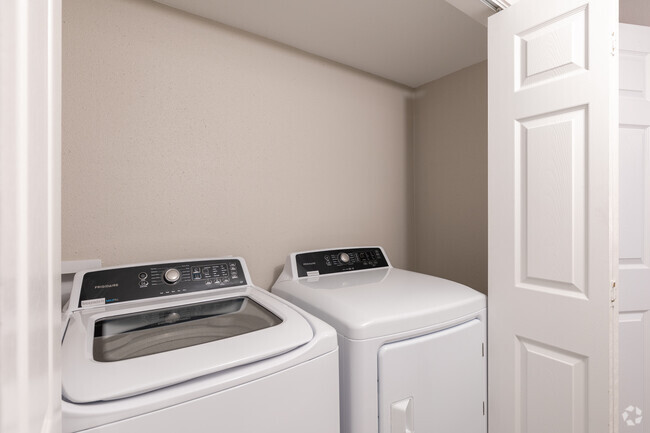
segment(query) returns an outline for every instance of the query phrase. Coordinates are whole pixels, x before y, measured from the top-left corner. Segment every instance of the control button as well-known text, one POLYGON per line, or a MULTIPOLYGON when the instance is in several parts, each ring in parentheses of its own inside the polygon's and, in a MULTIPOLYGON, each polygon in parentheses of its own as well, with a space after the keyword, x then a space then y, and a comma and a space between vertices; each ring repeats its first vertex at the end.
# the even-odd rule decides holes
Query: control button
POLYGON ((148 277, 147 273, 146 272, 142 272, 140 273, 139 274, 139 279, 144 280, 148 277))
POLYGON ((343 252, 341 253, 340 253, 338 258, 341 263, 347 263, 350 261, 350 257, 347 253, 343 252))
POLYGON ((230 282, 230 279, 226 278, 225 278, 222 280, 224 284, 226 284, 230 282))
POLYGON ((174 268, 169 268, 171 269, 166 270, 164 274, 164 279, 167 283, 172 284, 174 284, 180 280, 181 274, 178 270, 174 268))
POLYGON ((149 284, 149 282, 144 280, 141 280, 139 283, 139 287, 142 288, 147 287, 149 284))

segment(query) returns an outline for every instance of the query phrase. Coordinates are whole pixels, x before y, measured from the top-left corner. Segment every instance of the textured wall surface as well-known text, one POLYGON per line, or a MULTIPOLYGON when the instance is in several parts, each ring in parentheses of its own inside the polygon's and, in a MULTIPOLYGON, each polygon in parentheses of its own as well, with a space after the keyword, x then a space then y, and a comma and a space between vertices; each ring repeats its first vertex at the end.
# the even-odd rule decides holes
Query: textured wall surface
POLYGON ((395 266, 409 268, 412 219, 411 90, 194 16, 146 0, 65 0, 63 32, 63 121, 62 214, 63 260, 101 258, 104 266, 169 259, 240 255, 247 259, 255 283, 268 289, 290 251, 360 244, 383 244, 395 266))
POLYGON ((414 234, 414 270, 435 275, 462 283, 485 293, 487 289, 487 62, 482 62, 432 82, 417 89, 413 110, 414 116, 414 234))

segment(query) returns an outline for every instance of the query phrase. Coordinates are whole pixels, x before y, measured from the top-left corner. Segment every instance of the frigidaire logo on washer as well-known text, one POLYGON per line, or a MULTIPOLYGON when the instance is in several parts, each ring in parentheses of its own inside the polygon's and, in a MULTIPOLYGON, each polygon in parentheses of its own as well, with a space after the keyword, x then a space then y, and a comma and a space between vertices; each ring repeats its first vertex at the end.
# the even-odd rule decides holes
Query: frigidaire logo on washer
POLYGON ((120 285, 117 283, 114 283, 112 284, 97 285, 93 287, 96 289, 101 289, 108 288, 117 287, 120 285))

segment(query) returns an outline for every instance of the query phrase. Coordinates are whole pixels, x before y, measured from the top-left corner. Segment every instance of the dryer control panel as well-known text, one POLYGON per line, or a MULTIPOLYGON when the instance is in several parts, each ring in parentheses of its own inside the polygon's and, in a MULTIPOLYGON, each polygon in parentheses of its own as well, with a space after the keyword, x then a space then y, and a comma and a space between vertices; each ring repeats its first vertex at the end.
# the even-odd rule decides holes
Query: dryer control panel
POLYGON ((241 262, 236 259, 222 259, 188 262, 165 263, 101 270, 86 273, 83 277, 78 307, 87 307, 106 304, 209 290, 243 285, 247 284, 243 268, 241 262))
POLYGON ((316 275, 338 273, 361 270, 388 267, 388 262, 381 249, 377 247, 367 247, 365 248, 356 248, 311 252, 301 253, 296 255, 296 265, 298 277, 302 277, 316 275))

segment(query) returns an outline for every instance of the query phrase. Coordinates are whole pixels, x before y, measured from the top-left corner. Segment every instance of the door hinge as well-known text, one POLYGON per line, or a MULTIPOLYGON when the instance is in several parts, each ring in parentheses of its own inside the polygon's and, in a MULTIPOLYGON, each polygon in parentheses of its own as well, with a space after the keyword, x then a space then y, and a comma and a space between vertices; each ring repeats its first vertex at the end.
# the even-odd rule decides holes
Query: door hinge
POLYGON ((483 415, 487 414, 486 413, 485 406, 485 401, 483 401, 483 415))
POLYGON ((612 32, 612 40, 611 55, 614 56, 615 56, 617 48, 617 39, 615 33, 616 32, 612 32))
POLYGON ((481 349, 482 357, 485 357, 485 346, 483 342, 481 346, 481 349))
POLYGON ((616 281, 612 281, 611 283, 610 296, 610 303, 613 304, 616 302, 617 298, 617 294, 616 281))

